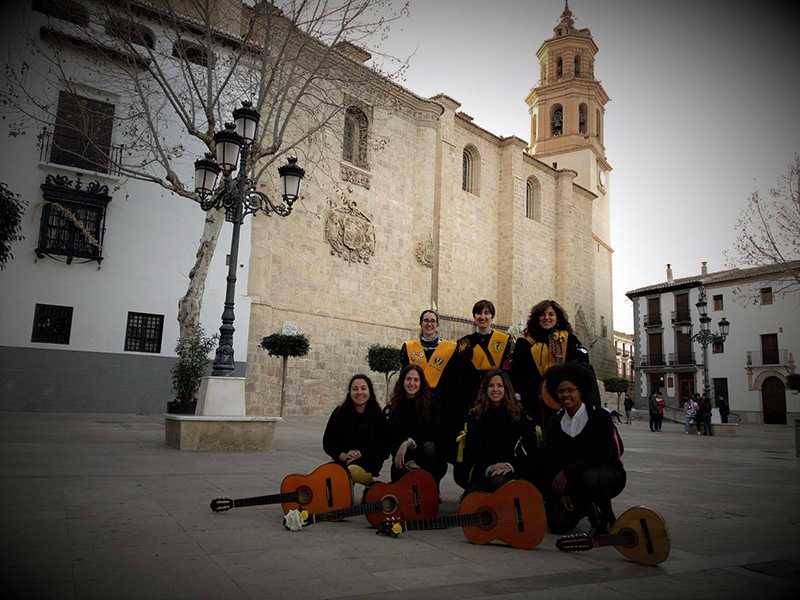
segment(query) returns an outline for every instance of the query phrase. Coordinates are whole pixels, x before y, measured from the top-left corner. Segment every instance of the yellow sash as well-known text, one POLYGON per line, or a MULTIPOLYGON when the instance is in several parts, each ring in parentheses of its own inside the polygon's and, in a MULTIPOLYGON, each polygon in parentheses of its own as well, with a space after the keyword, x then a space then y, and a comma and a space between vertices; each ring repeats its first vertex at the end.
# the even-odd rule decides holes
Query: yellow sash
MULTIPOLYGON (((557 361, 557 357, 549 351, 549 343, 538 342, 528 335, 524 337, 531 345, 531 355, 542 377, 549 368, 556 365, 557 361)), ((566 344, 569 333, 565 331, 557 331, 552 334, 561 342, 564 354, 566 354, 566 344)))
POLYGON ((494 362, 494 366, 489 360, 483 348, 479 345, 473 346, 472 364, 480 371, 487 371, 496 368, 500 368, 503 354, 509 340, 509 335, 498 331, 494 330, 488 344, 489 352, 494 362))
POLYGON ((410 364, 416 364, 422 367, 425 375, 426 380, 431 388, 435 389, 444 369, 453 355, 456 348, 456 343, 446 340, 441 340, 431 357, 431 361, 427 361, 424 349, 419 339, 416 339, 405 342, 408 358, 410 364))

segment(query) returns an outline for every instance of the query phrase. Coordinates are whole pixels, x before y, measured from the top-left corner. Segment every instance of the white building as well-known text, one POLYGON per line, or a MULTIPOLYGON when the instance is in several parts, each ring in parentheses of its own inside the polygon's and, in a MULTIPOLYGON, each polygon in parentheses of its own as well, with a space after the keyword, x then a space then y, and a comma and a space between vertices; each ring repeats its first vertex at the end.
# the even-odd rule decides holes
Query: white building
POLYGON ((614 331, 613 334, 617 368, 617 376, 626 379, 630 381, 634 381, 634 364, 634 335, 622 332, 614 331))
MULTIPOLYGON (((99 131, 111 160, 74 151, 83 141, 50 126, 42 132, 10 137, 4 132, 0 179, 28 203, 21 234, 26 238, 12 245, 14 258, 0 275, 0 410, 150 413, 165 412, 165 403, 172 399, 170 369, 175 360, 174 347, 178 337, 177 305, 187 286, 205 216, 197 203, 169 193, 155 184, 122 178, 101 164, 116 162, 128 143, 115 115, 124 115, 135 100, 106 91, 81 68, 88 55, 76 49, 69 51, 68 74, 78 82, 79 96, 48 87, 34 75, 47 67, 42 58, 32 57, 30 92, 50 94, 59 119, 88 118, 87 130, 99 131), (87 242, 87 238, 52 202, 70 209, 101 248, 87 242)), ((82 18, 81 5, 71 2, 72 13, 57 13, 52 2, 21 2, 4 5, 2 24, 2 63, 25 47, 25 35, 38 37, 71 31, 72 23, 61 17, 82 18)), ((210 270, 200 320, 208 335, 216 332, 221 322, 227 273, 225 249, 230 247, 231 225, 225 223, 210 270)), ((244 374, 251 302, 246 295, 250 248, 250 220, 246 220, 241 232, 234 341, 238 377, 244 374)), ((194 180, 192 161, 201 155, 201 149, 187 148, 185 169, 177 174, 188 185, 194 180)), ((156 48, 169 43, 154 26, 151 39, 156 48)), ((89 23, 103 32, 104 22, 89 23)))
POLYGON ((724 341, 717 340, 708 346, 707 355, 711 391, 715 400, 721 395, 728 398, 731 411, 739 415, 744 423, 787 423, 787 419, 800 418, 800 396, 786 390, 786 376, 797 371, 794 357, 800 350, 800 293, 796 290, 786 294, 773 293, 773 283, 778 275, 778 267, 761 267, 729 270, 709 273, 704 261, 700 275, 675 279, 668 264, 666 281, 627 292, 634 305, 636 390, 637 405, 644 406, 649 394, 657 390, 662 392, 669 406, 680 407, 690 394, 704 392, 702 346, 690 338, 700 330, 699 314, 696 307, 701 291, 705 289, 711 332, 718 332, 718 323, 724 316, 730 323, 730 333, 724 341), (692 334, 686 335, 681 332, 681 325, 688 322, 692 324, 692 334))

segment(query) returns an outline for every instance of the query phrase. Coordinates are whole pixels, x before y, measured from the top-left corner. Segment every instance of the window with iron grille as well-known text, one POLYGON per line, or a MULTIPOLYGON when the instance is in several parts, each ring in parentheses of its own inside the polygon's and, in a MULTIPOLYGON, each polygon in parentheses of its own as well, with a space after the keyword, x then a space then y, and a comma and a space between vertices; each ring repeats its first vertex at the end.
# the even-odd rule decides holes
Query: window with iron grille
POLYGON ((719 311, 724 309, 723 295, 714 295, 713 297, 714 311, 719 311))
POLYGON ((70 340, 71 324, 73 312, 73 307, 69 307, 43 304, 36 304, 31 341, 41 343, 63 344, 68 345, 70 340))
POLYGON ((773 304, 773 293, 771 287, 764 287, 766 288, 761 288, 760 292, 761 300, 761 304, 764 305, 773 304))
POLYGON ((719 354, 724 353, 724 342, 720 341, 715 341, 712 345, 712 353, 715 354, 719 354))
POLYGON ((83 97, 68 91, 60 91, 56 118, 48 160, 50 163, 73 167, 86 171, 109 173, 114 110, 114 104, 83 97))
POLYGON ((343 139, 343 159, 349 162, 353 162, 353 158, 355 154, 356 124, 354 119, 349 116, 345 116, 344 132, 343 139))
POLYGON ((160 353, 164 319, 163 315, 129 312, 128 315, 124 350, 128 351, 154 353, 160 353))

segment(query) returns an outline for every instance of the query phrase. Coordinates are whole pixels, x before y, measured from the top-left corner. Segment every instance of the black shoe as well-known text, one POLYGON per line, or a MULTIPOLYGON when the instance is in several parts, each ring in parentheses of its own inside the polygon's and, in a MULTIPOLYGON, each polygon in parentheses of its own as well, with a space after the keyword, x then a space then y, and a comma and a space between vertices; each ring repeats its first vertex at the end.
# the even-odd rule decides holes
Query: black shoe
POLYGON ((591 527, 597 527, 601 520, 602 515, 600 510, 596 504, 592 503, 589 507, 589 512, 587 516, 591 527))
POLYGON ((612 519, 602 518, 598 524, 595 528, 594 535, 602 535, 609 534, 613 528, 616 519, 612 519))

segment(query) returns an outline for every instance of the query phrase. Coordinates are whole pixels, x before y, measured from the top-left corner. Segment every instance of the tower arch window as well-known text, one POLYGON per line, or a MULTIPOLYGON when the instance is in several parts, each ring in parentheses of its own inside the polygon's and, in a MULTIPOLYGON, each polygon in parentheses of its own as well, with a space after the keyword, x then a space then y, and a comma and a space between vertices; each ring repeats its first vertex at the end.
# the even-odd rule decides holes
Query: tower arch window
POLYGON ((563 74, 563 61, 560 57, 557 61, 556 66, 556 74, 557 78, 561 78, 563 74))
POLYGON ((365 112, 357 107, 351 107, 346 110, 345 114, 342 143, 342 158, 356 166, 369 170, 368 151, 369 125, 365 112))
POLYGON ((576 56, 574 59, 574 75, 575 77, 579 77, 581 73, 581 61, 580 57, 576 56))
POLYGON ((599 109, 597 109, 596 112, 596 128, 597 136, 600 140, 602 143, 602 129, 601 114, 599 109))
POLYGON ((563 107, 559 104, 555 104, 552 110, 551 117, 551 137, 561 136, 563 132, 563 107))
POLYGON ((475 195, 479 195, 480 187, 480 156, 476 147, 472 145, 467 145, 462 152, 462 190, 466 191, 475 195))
POLYGON ((579 106, 578 123, 579 121, 579 133, 587 133, 588 108, 585 103, 581 103, 579 106))
POLYGON ((541 194, 539 182, 535 177, 529 177, 526 183, 526 218, 539 222, 542 220, 541 213, 541 194))

